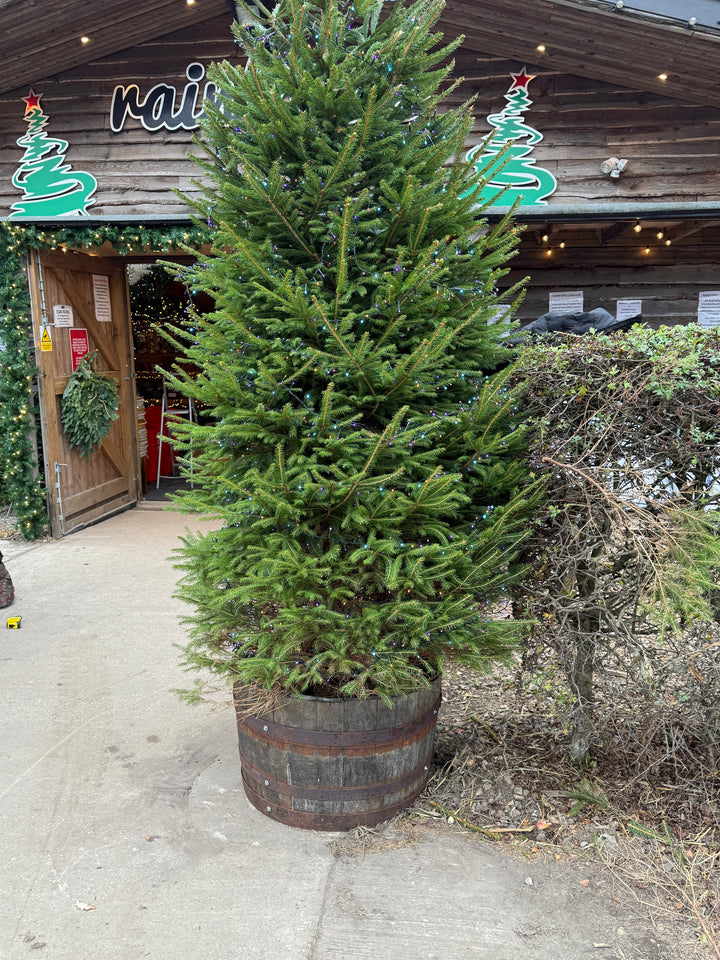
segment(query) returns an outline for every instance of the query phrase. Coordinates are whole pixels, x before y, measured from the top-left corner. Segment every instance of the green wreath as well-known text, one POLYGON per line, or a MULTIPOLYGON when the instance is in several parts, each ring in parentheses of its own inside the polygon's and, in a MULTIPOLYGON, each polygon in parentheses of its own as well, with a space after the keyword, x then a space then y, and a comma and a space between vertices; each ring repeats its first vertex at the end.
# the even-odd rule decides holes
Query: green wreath
POLYGON ((116 380, 97 371, 97 351, 85 355, 70 378, 62 396, 61 405, 62 426, 69 445, 89 460, 94 447, 98 448, 110 432, 111 424, 118 418, 119 392, 116 380))

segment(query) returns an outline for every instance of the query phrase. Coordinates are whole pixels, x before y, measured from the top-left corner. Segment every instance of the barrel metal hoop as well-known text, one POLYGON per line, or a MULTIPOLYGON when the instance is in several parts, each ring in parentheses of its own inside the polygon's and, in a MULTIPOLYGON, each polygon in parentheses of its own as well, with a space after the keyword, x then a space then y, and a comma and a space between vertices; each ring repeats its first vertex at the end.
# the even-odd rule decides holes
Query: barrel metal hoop
POLYGON ((272 723, 266 719, 248 716, 238 719, 239 729, 246 727, 252 736, 264 742, 279 743, 294 747, 360 747, 373 746, 380 748, 387 744, 396 744, 406 738, 411 738, 422 730, 431 728, 436 721, 441 698, 439 694, 431 707, 422 715, 395 727, 356 731, 326 730, 312 730, 272 723))
POLYGON ((332 813, 324 814, 311 811, 299 811, 285 809, 258 795, 243 777, 245 793, 250 803, 269 818, 291 826, 309 829, 332 831, 350 830, 358 826, 372 826, 386 821, 408 807, 422 791, 422 786, 407 797, 391 806, 371 811, 367 810, 355 813, 332 813))
POLYGON ((415 783, 420 779, 425 780, 427 775, 426 771, 432 757, 432 743, 415 768, 400 778, 386 780, 376 784, 338 787, 326 789, 281 781, 258 769, 248 761, 247 757, 240 751, 243 779, 246 785, 250 784, 252 788, 264 786, 282 796, 290 798, 329 801, 363 799, 373 797, 379 797, 399 791, 415 783))

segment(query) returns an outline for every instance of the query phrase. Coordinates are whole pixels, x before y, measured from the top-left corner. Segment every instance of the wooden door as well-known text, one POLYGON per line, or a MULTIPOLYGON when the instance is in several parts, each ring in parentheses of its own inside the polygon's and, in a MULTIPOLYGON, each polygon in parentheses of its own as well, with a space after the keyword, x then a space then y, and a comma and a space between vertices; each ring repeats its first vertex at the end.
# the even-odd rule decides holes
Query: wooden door
MULTIPOLYGON (((136 439, 136 407, 126 273, 123 261, 76 253, 43 251, 33 254, 30 263, 30 284, 33 307, 33 324, 40 375, 40 405, 46 478, 53 535, 57 537, 116 512, 138 500, 140 486, 136 439), (98 369, 117 380, 120 397, 119 416, 99 449, 92 452, 89 461, 67 445, 61 424, 61 397, 72 371, 71 330, 87 330, 89 349, 98 351, 98 369), (54 325, 56 305, 72 308, 71 327, 54 325)), ((60 311, 67 323, 69 311, 60 311)))

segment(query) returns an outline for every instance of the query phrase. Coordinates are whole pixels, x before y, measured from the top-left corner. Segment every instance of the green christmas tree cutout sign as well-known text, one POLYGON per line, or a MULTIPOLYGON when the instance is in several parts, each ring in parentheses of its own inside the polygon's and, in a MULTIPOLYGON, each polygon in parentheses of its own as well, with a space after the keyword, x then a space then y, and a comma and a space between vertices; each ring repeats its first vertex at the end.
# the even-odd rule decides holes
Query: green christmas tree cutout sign
MULTIPOLYGON (((543 139, 542 134, 525 122, 524 115, 532 103, 528 95, 528 85, 535 75, 529 75, 524 66, 519 74, 511 74, 513 81, 505 95, 507 105, 500 113, 488 115, 487 121, 494 129, 486 140, 471 149, 467 154, 467 161, 474 161, 475 170, 483 177, 482 185, 471 189, 476 190, 478 203, 510 205, 518 201, 523 205, 539 205, 547 203, 545 199, 557 189, 557 181, 551 172, 535 166, 535 160, 531 155, 535 145, 543 139)), ((472 191, 466 191, 465 197, 472 191)))
POLYGON ((23 198, 12 205, 10 217, 30 216, 52 218, 76 215, 87 215, 87 208, 95 201, 91 198, 97 188, 97 179, 88 173, 72 171, 71 165, 64 160, 69 143, 63 139, 49 136, 45 130, 48 118, 40 104, 42 94, 36 94, 31 90, 29 96, 22 99, 27 103, 24 118, 28 125, 27 132, 16 143, 25 150, 20 165, 12 177, 13 186, 23 191, 23 198))

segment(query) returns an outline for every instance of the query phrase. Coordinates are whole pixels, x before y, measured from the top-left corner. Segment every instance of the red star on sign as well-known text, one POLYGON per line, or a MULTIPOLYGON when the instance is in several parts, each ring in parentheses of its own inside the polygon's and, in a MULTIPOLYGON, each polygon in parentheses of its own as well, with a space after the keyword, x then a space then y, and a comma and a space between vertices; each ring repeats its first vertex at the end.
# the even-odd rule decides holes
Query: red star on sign
POLYGON ((21 98, 26 104, 26 108, 25 113, 26 115, 34 109, 36 108, 40 108, 40 99, 42 98, 43 94, 36 94, 31 90, 27 98, 21 98))
POLYGON ((510 88, 511 91, 517 88, 522 88, 526 90, 529 83, 537 75, 528 75, 524 66, 519 74, 511 74, 513 82, 510 88))

